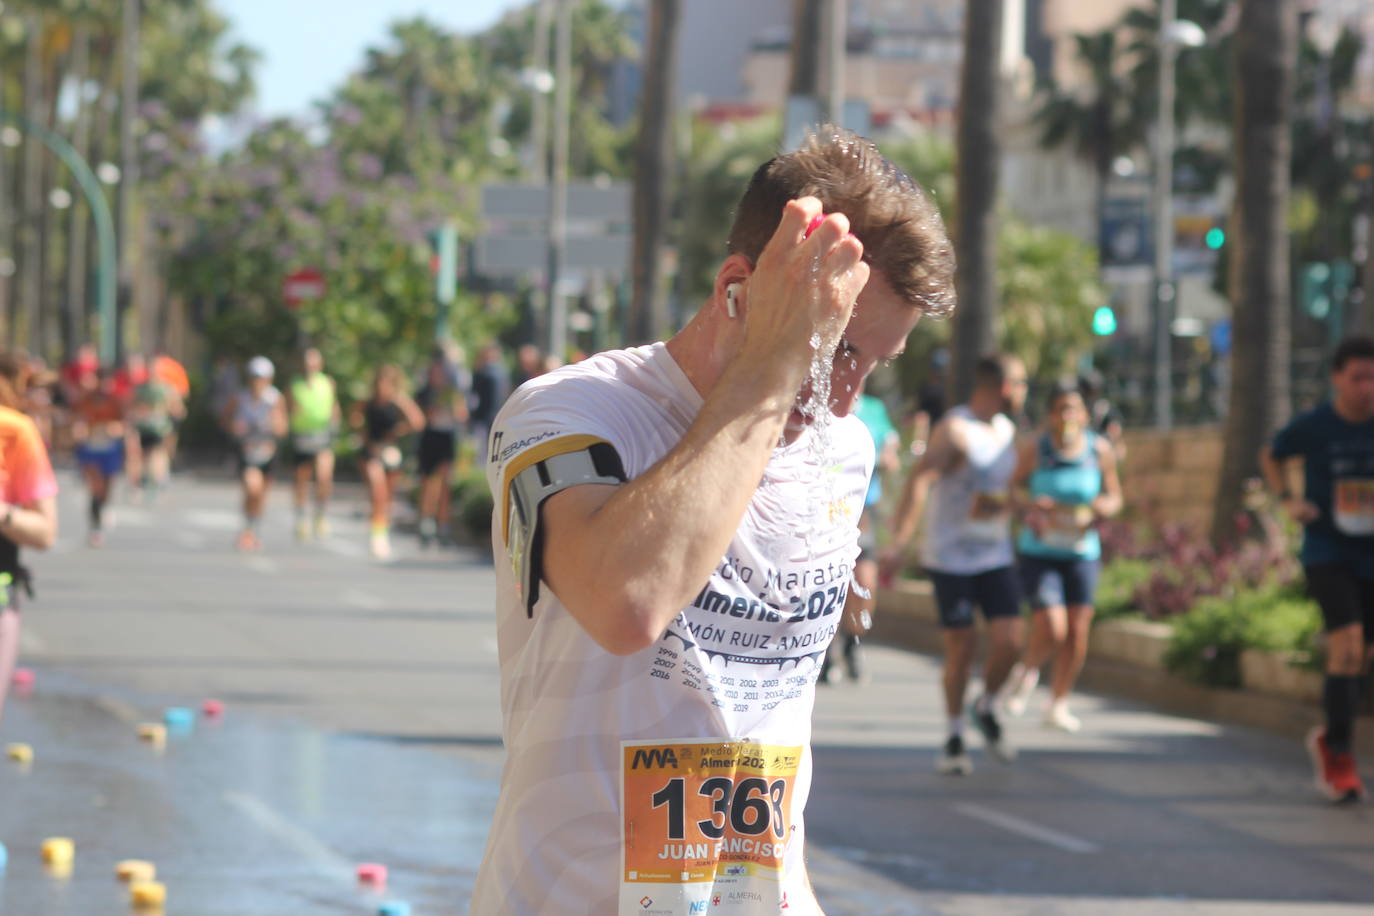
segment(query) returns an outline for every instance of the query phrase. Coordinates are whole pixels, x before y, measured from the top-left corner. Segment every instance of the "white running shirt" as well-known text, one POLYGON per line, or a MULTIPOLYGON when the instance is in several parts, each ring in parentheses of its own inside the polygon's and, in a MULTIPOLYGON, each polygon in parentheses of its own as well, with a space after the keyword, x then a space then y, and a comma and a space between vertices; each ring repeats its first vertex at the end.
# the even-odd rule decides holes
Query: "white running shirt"
POLYGON ((775 453, 727 553, 695 599, 650 648, 628 656, 614 656, 592 640, 544 583, 531 617, 517 593, 504 536, 505 474, 519 456, 556 455, 594 437, 613 444, 630 480, 644 473, 677 444, 702 406, 702 399, 662 344, 605 353, 532 380, 514 394, 493 423, 487 474, 496 502, 493 525, 505 761, 501 792, 470 911, 477 916, 631 913, 670 916, 704 913, 739 916, 813 913, 804 879, 802 813, 809 793, 811 716, 819 664, 838 626, 857 554, 858 521, 874 459, 871 437, 857 417, 833 418, 828 462, 812 457, 813 430, 775 453))
POLYGON ((966 405, 950 409, 946 416, 962 418, 967 435, 967 451, 965 459, 957 469, 940 477, 931 487, 925 519, 921 563, 928 570, 957 575, 973 575, 1012 565, 1013 551, 1009 512, 1004 512, 988 518, 974 518, 975 503, 980 499, 989 498, 1005 503, 1017 461, 1015 424, 1001 412, 988 421, 981 421, 966 405))

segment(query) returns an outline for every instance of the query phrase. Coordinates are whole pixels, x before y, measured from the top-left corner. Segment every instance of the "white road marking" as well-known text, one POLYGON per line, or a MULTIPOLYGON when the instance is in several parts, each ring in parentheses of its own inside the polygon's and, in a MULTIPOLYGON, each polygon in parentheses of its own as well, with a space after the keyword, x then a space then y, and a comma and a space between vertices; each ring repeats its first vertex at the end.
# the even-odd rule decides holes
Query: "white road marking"
POLYGON ((122 722, 131 725, 140 722, 142 718, 137 710, 131 705, 114 697, 106 696, 97 696, 94 701, 95 705, 122 722))
POLYGON ((218 531, 237 531, 241 525, 242 518, 241 514, 227 510, 209 510, 194 509, 183 512, 183 518, 198 527, 218 531))
POLYGON ((278 812, 256 797, 242 792, 226 792, 223 798, 264 830, 294 849, 304 858, 318 866, 321 870, 332 873, 343 880, 350 880, 353 876, 353 866, 337 852, 307 831, 288 820, 278 812))
POLYGON ((344 592, 343 598, 346 603, 364 610, 376 611, 385 610, 385 604, 380 598, 359 589, 351 588, 344 592))
POLYGON ((367 553, 361 545, 349 541, 330 537, 320 542, 323 548, 337 555, 352 559, 362 559, 367 553))
POLYGON ((46 642, 34 632, 30 626, 22 626, 20 630, 19 641, 20 654, 43 654, 46 650, 46 642))
POLYGON ((956 810, 965 815, 1002 828, 1008 831, 1055 847, 1065 851, 1080 854, 1095 854, 1101 850, 1098 846, 1090 842, 992 809, 979 804, 961 803, 954 806, 956 810))
POLYGON ((275 560, 261 556, 252 556, 246 559, 246 565, 251 569, 257 572, 265 574, 276 574, 280 568, 278 564, 275 560))

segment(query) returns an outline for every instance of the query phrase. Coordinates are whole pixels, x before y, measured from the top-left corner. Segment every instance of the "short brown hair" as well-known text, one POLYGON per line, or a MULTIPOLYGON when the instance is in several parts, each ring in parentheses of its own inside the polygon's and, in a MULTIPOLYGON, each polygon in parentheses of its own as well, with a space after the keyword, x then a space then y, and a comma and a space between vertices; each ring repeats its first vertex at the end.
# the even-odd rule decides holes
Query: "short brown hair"
POLYGON ((882 271, 893 290, 932 317, 948 317, 956 305, 953 283, 955 257, 939 212, 922 187, 881 154, 872 142, 846 129, 826 125, 808 136, 797 151, 774 157, 757 169, 738 205, 728 241, 728 253, 743 255, 755 263, 776 230, 787 202, 802 196, 818 197, 826 213, 842 212, 850 220, 850 230, 864 246, 864 262, 882 271))

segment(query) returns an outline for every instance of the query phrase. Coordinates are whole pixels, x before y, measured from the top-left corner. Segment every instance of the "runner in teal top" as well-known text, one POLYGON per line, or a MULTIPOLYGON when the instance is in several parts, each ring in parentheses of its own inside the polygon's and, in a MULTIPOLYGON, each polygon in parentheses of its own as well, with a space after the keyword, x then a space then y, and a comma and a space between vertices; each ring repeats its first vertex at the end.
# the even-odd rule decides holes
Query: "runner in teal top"
MULTIPOLYGON (((871 629, 879 578, 876 532, 882 520, 879 516, 879 506, 882 494, 881 475, 883 471, 894 472, 899 469, 898 446, 900 437, 881 398, 864 393, 860 396, 853 412, 865 425, 875 445, 875 463, 859 524, 860 531, 859 542, 860 552, 853 575, 854 585, 846 598, 842 639, 831 642, 832 651, 839 642, 850 680, 857 682, 864 680, 862 653, 859 647, 861 636, 871 629)), ((831 652, 827 652, 819 679, 819 683, 830 683, 831 652)))
POLYGON ((1024 592, 1032 604, 1032 632, 1022 661, 1010 676, 1006 705, 1012 715, 1021 715, 1037 682, 1040 668, 1054 655, 1050 702, 1043 719, 1047 726, 1075 733, 1082 723, 1068 709, 1067 698, 1085 661, 1100 565, 1101 545, 1096 523, 1121 511, 1122 501, 1114 450, 1108 440, 1088 429, 1089 413, 1075 382, 1058 383, 1051 393, 1046 433, 1023 444, 1012 482, 1013 498, 1024 507, 1024 522, 1017 543, 1024 592))

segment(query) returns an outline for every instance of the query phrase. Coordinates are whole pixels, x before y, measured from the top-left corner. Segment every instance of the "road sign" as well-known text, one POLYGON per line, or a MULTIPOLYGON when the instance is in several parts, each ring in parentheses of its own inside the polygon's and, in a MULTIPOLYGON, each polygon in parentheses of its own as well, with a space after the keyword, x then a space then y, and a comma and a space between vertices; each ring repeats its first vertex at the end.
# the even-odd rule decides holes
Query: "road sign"
MULTIPOLYGON (((477 268, 480 273, 491 275, 514 274, 543 269, 547 264, 547 251, 543 239, 537 237, 510 235, 486 235, 478 240, 476 255, 477 268)), ((603 237, 569 237, 566 241, 563 266, 570 270, 600 270, 622 274, 628 272, 631 243, 629 234, 614 234, 603 237)))
POLYGON ((313 268, 304 268, 290 274, 284 279, 282 287, 282 296, 289 307, 294 308, 305 302, 319 299, 323 297, 327 289, 324 277, 319 271, 313 268))
MULTIPOLYGON (((521 184, 489 184, 483 186, 481 192, 482 217, 488 222, 527 221, 544 224, 549 216, 549 188, 545 185, 521 184)), ((632 189, 628 182, 612 182, 605 186, 577 182, 569 183, 567 190, 567 213, 569 221, 628 222, 630 214, 632 189)))
MULTIPOLYGON (((550 190, 546 185, 512 184, 489 184, 482 187, 482 215, 487 230, 476 240, 476 269, 484 275, 518 275, 545 269, 549 262, 548 245, 550 190)), ((601 185, 583 182, 568 185, 566 235, 560 267, 569 271, 591 270, 622 274, 629 271, 632 188, 626 181, 601 185)))

